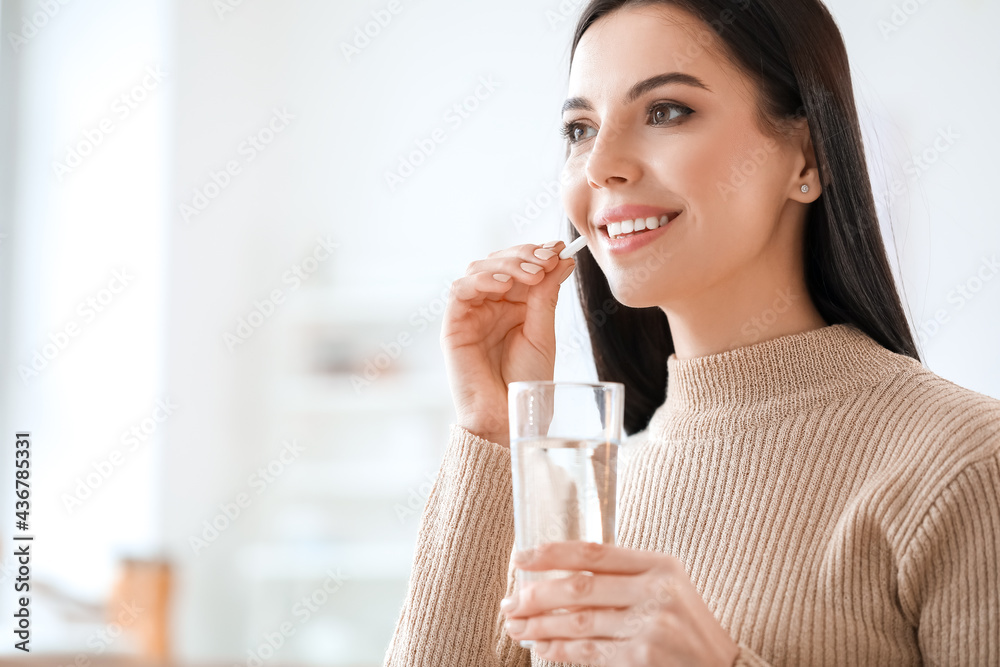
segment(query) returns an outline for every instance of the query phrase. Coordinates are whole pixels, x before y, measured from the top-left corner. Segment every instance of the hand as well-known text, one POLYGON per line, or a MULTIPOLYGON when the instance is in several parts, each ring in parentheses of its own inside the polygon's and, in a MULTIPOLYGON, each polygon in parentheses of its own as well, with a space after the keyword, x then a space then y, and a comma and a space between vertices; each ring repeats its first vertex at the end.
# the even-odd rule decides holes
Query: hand
POLYGON ((547 542, 531 552, 535 557, 529 561, 514 560, 515 566, 523 570, 576 570, 570 577, 527 583, 510 597, 516 602, 513 607, 500 606, 508 620, 508 634, 516 640, 535 640, 534 652, 540 657, 550 661, 621 667, 691 665, 730 667, 738 657, 739 648, 708 608, 679 560, 669 555, 585 541, 547 542), (509 627, 513 620, 525 621, 522 628, 509 627), (567 609, 568 613, 548 613, 559 608, 567 609))
POLYGON ((442 324, 441 342, 458 419, 457 423, 475 434, 509 447, 507 384, 512 381, 553 380, 556 347, 555 342, 554 313, 560 284, 569 276, 575 265, 574 259, 559 260, 558 253, 566 246, 560 241, 543 245, 520 245, 490 254, 486 259, 472 262, 463 277, 454 281, 442 324))

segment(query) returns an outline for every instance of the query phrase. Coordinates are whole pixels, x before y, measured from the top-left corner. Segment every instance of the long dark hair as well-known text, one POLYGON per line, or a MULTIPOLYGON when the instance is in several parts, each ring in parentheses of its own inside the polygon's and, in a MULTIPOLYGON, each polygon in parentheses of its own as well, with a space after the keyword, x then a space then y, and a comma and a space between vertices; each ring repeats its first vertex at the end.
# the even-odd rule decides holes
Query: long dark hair
MULTIPOLYGON (((920 360, 894 281, 880 232, 854 100, 847 53, 840 31, 821 0, 593 0, 584 8, 574 34, 569 64, 585 31, 598 19, 620 8, 656 4, 675 6, 701 18, 717 35, 733 60, 758 86, 761 106, 757 113, 762 130, 774 132, 782 119, 807 118, 824 192, 808 209, 805 233, 805 276, 808 293, 827 324, 851 323, 888 350, 920 360)), ((664 402, 668 379, 666 358, 675 350, 667 318, 660 308, 629 308, 616 301, 605 276, 588 250, 577 254, 577 279, 580 299, 587 321, 599 379, 626 384, 625 429, 628 435, 645 429, 654 411, 664 402)), ((571 239, 580 236, 570 223, 571 239)))

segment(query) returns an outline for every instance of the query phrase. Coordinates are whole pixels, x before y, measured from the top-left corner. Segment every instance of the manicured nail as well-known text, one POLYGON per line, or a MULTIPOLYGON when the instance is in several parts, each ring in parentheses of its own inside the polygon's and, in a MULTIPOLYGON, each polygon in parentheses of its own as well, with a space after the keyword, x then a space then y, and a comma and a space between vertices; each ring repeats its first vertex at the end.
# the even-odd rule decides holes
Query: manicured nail
POLYGON ((511 276, 510 276, 506 274, 502 274, 498 273, 499 274, 493 274, 493 278, 498 281, 502 282, 506 282, 510 280, 511 276))
POLYGON ((546 260, 554 256, 556 252, 542 248, 534 250, 534 256, 542 260, 546 260))
POLYGON ((506 621, 505 626, 508 632, 517 633, 522 632, 525 628, 526 624, 526 620, 522 619, 513 619, 506 621))
POLYGON ((540 266, 533 264, 524 262, 520 264, 520 268, 524 271, 532 274, 536 274, 544 269, 540 266))
POLYGON ((543 244, 542 248, 551 248, 557 246, 560 241, 556 240, 558 241, 551 241, 544 244, 543 244))
POLYGON ((515 592, 511 597, 507 597, 502 600, 500 606, 502 611, 509 612, 517 606, 517 595, 515 592))

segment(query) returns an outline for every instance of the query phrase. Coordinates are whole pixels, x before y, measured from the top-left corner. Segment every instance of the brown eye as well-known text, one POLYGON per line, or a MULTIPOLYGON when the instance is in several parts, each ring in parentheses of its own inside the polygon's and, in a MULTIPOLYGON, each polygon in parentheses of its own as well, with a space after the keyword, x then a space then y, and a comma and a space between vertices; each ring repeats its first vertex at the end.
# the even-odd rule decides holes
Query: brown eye
POLYGON ((650 122, 654 125, 661 125, 669 123, 683 116, 690 115, 694 111, 682 105, 671 103, 660 103, 653 105, 650 109, 649 116, 650 122), (675 114, 671 112, 681 112, 675 114))
POLYGON ((569 123, 562 129, 562 134, 570 144, 574 144, 596 135, 596 130, 588 126, 577 123, 569 123))

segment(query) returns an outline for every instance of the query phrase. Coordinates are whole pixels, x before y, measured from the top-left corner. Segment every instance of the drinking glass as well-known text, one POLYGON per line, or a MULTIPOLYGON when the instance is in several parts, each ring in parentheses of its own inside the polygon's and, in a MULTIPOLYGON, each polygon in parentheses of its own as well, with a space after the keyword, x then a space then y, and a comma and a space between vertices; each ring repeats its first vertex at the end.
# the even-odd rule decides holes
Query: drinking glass
MULTIPOLYGON (((581 383, 575 382, 531 381, 509 383, 508 394, 516 550, 531 549, 548 542, 576 540, 615 544, 619 510, 618 481, 624 405, 624 385, 616 382, 581 383)), ((562 570, 537 571, 515 570, 515 591, 527 582, 569 576, 573 572, 562 570)), ((534 642, 522 639, 521 646, 530 647, 534 642)))

